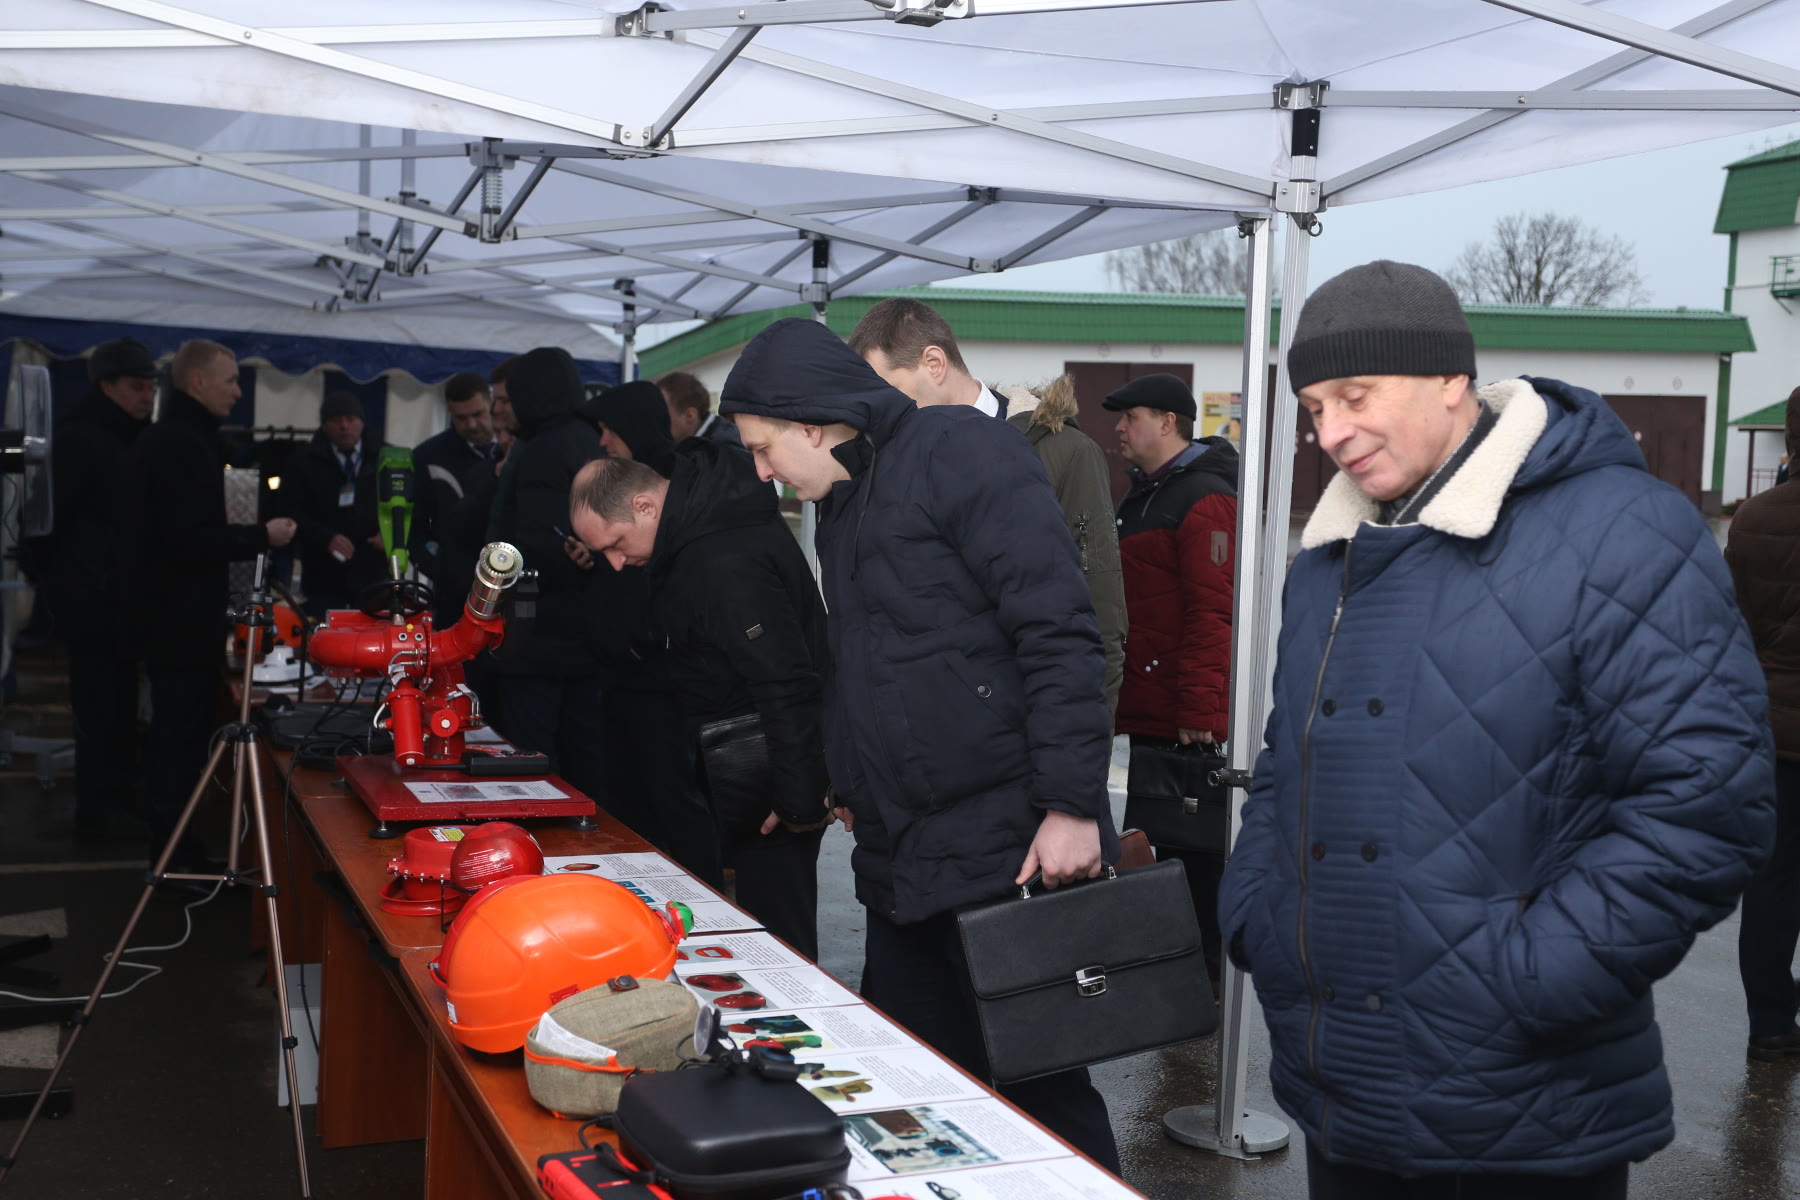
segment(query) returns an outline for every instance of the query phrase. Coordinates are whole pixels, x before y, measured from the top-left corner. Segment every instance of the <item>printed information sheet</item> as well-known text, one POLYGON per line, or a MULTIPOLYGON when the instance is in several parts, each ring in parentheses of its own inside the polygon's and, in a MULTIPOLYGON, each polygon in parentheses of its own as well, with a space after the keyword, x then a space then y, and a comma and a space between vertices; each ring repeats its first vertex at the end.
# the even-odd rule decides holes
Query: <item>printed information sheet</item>
POLYGON ((1139 1195, 1111 1175, 1083 1159, 1068 1157, 1035 1163, 948 1171, 902 1177, 880 1184, 887 1194, 922 1200, 1125 1200, 1139 1195))
POLYGON ((568 794, 544 779, 445 783, 406 783, 406 787, 420 803, 453 803, 568 799, 568 794))
POLYGON ((613 880, 643 877, 678 876, 687 874, 678 864, 658 853, 652 852, 636 852, 619 854, 583 856, 558 856, 545 858, 545 875, 563 872, 595 874, 613 880))
POLYGON ((800 1082, 814 1095, 841 1113, 983 1097, 983 1089, 931 1052, 920 1047, 891 1050, 820 1056, 817 1062, 808 1061, 804 1055, 795 1056, 803 1061, 800 1082))
POLYGON ((853 1158, 848 1177, 851 1183, 877 1185, 863 1190, 891 1191, 889 1184, 896 1176, 911 1177, 997 1164, 1066 1157, 1067 1149, 1003 1104, 990 1098, 959 1103, 922 1106, 843 1116, 853 1158))
POLYGON ((757 932, 706 936, 691 933, 677 948, 676 973, 683 974, 762 968, 810 967, 807 960, 768 933, 757 932))
POLYGON ((719 970, 687 973, 680 976, 681 981, 701 1000, 717 1007, 724 1022, 731 1020, 736 1014, 765 1011, 778 1012, 858 1004, 858 998, 816 967, 803 965, 797 967, 760 970, 727 971, 719 970))
POLYGON ((775 1044, 803 1062, 831 1055, 917 1046, 911 1035, 862 1005, 806 1010, 798 1012, 721 1012, 720 1030, 740 1048, 748 1043, 775 1044))

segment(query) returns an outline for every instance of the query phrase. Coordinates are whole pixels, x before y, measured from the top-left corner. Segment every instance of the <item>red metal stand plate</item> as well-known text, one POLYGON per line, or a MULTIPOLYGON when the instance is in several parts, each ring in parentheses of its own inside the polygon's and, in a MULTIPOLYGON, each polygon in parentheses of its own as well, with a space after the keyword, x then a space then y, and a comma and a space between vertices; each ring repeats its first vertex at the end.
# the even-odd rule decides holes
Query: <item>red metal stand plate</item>
POLYGON ((568 795, 562 800, 529 799, 422 802, 405 785, 409 783, 504 783, 508 780, 488 777, 472 781, 465 771, 410 769, 399 767, 391 755, 340 756, 336 763, 350 788, 380 822, 430 821, 443 824, 463 819, 481 820, 594 815, 596 804, 557 775, 520 776, 521 780, 546 781, 568 795))

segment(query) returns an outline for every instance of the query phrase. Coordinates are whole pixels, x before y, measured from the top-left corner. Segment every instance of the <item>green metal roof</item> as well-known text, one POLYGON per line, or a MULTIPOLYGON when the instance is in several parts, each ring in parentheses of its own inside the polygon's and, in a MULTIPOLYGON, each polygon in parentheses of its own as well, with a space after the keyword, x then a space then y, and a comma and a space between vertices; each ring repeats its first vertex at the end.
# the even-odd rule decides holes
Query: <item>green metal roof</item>
MULTIPOLYGON (((924 298, 942 313, 962 341, 1206 344, 1235 345, 1243 339, 1243 299, 1172 295, 1038 292, 932 287, 834 300, 828 311, 828 326, 846 336, 874 303, 890 294, 924 298)), ((1550 308, 1500 305, 1464 306, 1479 349, 1632 350, 1650 352, 1730 353, 1755 349, 1747 321, 1742 316, 1714 311, 1550 308)), ((641 373, 649 378, 741 346, 772 321, 811 312, 804 304, 714 320, 643 351, 640 356, 641 373)))
POLYGON ((1730 421, 1729 424, 1735 427, 1746 427, 1785 428, 1788 402, 1784 399, 1752 413, 1730 421))
POLYGON ((1796 225, 1796 210, 1800 203, 1800 140, 1727 164, 1727 177, 1715 223, 1715 233, 1731 233, 1745 230, 1796 225))

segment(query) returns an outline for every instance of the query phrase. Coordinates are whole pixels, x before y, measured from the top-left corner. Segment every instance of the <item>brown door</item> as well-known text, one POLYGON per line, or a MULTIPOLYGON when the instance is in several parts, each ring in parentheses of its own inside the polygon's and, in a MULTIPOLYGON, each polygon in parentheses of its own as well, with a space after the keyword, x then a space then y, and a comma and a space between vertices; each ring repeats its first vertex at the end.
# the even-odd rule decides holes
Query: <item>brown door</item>
POLYGON ((1680 490, 1698 507, 1700 495, 1706 401, 1703 396, 1661 396, 1610 395, 1603 397, 1632 433, 1638 444, 1650 473, 1680 490))
POLYGON ((1119 415, 1103 408, 1102 403, 1106 395, 1134 379, 1153 374, 1172 374, 1192 389, 1192 364, 1181 363, 1065 362, 1064 371, 1072 377, 1078 404, 1078 422, 1082 431, 1100 446, 1107 459, 1112 497, 1115 508, 1129 489, 1128 463, 1123 459, 1113 428, 1119 415))

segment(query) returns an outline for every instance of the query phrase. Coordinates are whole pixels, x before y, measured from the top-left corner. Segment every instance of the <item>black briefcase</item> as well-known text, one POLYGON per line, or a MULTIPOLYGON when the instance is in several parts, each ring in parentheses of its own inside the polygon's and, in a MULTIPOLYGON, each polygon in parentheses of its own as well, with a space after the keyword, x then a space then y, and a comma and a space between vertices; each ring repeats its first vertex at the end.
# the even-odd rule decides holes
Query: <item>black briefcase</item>
POLYGON ((700 752, 708 797, 721 830, 731 837, 746 837, 756 834, 771 811, 773 798, 773 774, 759 713, 753 713, 708 723, 699 729, 700 752))
POLYGON ((1210 781, 1211 772, 1224 768, 1228 762, 1216 746, 1199 743, 1188 745, 1134 737, 1130 748, 1125 826, 1144 830, 1153 846, 1193 851, 1223 853, 1227 850, 1229 790, 1210 781))
POLYGON ((957 918, 993 1081, 1003 1085, 1192 1040, 1213 1033, 1218 1020, 1202 953, 1201 934, 1181 862, 1171 860, 1048 891, 1020 888, 1022 895, 964 911, 957 918))

